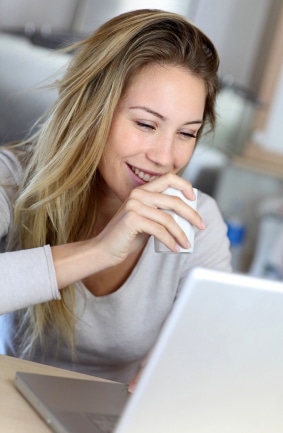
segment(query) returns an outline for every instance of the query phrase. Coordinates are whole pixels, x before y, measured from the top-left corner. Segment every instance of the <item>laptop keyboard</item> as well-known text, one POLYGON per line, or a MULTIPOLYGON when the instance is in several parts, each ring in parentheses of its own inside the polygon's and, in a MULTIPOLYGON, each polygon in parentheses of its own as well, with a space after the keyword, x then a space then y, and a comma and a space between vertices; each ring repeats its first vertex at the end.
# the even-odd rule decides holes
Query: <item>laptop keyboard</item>
POLYGON ((99 414, 91 413, 87 413, 84 415, 86 415, 88 419, 97 430, 97 433, 112 433, 118 421, 118 415, 99 414))

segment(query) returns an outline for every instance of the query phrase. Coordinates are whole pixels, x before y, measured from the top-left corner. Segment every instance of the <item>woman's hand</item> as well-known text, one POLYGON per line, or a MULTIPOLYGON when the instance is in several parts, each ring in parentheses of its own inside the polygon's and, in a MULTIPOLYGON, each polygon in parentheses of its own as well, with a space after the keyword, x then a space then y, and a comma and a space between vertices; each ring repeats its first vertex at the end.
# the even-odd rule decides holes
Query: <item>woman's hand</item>
POLYGON ((117 265, 127 258, 127 256, 142 248, 150 235, 154 236, 165 245, 173 252, 177 252, 180 246, 184 248, 188 248, 189 244, 185 234, 177 224, 172 216, 162 210, 167 209, 172 210, 186 219, 192 224, 199 229, 204 229, 205 225, 197 211, 193 209, 180 198, 167 195, 161 193, 170 186, 181 191, 190 200, 195 200, 193 189, 190 183, 176 175, 172 174, 166 174, 140 187, 133 189, 128 198, 104 229, 95 239, 100 245, 101 253, 108 256, 108 260, 111 266, 117 265))

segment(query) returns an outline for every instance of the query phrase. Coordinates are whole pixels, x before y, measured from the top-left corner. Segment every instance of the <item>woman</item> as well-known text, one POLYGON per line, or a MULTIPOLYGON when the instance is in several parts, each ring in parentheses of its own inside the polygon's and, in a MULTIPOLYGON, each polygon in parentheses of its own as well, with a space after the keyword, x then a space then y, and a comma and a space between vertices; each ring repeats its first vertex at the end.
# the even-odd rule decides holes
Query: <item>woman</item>
POLYGON ((199 192, 197 213, 181 200, 161 193, 169 186, 181 190, 187 198, 194 200, 192 185, 178 175, 189 161, 204 125, 215 123, 214 105, 217 89, 218 56, 213 45, 206 36, 180 15, 154 10, 140 10, 124 14, 107 22, 88 38, 75 46, 76 52, 65 75, 58 84, 59 97, 38 133, 25 142, 7 148, 1 152, 0 235, 5 242, 5 253, 0 255, 1 273, 1 308, 2 316, 0 320, 2 352, 127 383, 135 376, 155 340, 166 317, 170 312, 187 273, 196 265, 230 271, 230 256, 225 227, 214 200, 199 192), (174 253, 181 247, 188 247, 186 236, 164 209, 171 209, 187 219, 196 227, 195 248, 192 254, 159 254, 154 252, 153 237, 159 239, 174 253))

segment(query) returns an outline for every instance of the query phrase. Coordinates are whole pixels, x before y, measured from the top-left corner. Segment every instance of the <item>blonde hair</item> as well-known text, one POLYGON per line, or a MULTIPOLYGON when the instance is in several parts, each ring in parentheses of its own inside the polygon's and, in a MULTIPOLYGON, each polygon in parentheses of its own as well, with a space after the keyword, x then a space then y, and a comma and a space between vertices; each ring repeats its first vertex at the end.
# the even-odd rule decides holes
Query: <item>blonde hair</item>
MULTIPOLYGON (((75 53, 65 75, 57 83, 59 95, 46 120, 38 132, 27 141, 18 146, 18 151, 26 153, 25 162, 25 177, 15 205, 14 222, 11 244, 16 241, 18 249, 28 249, 48 244, 52 246, 88 238, 96 218, 96 192, 101 184, 97 169, 108 135, 114 110, 121 96, 132 78, 142 67, 153 63, 174 65, 184 67, 204 81, 207 89, 207 95, 204 113, 204 119, 213 129, 215 122, 214 106, 218 83, 217 79, 218 55, 211 41, 198 29, 182 16, 160 10, 139 10, 123 14, 112 19, 103 25, 90 37, 70 47, 75 53)), ((75 304, 74 287, 63 289, 61 301, 53 301, 29 308, 21 313, 21 329, 25 330, 23 354, 34 347, 39 341, 44 349, 47 330, 54 329, 74 348, 75 304)))

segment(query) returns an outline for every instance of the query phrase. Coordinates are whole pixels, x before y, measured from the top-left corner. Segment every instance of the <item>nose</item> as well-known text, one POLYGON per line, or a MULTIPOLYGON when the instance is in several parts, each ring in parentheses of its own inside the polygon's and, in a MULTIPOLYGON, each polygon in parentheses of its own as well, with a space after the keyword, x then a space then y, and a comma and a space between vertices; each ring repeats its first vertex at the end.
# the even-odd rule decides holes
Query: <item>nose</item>
POLYGON ((146 153, 147 158, 156 165, 168 168, 172 168, 174 165, 174 139, 170 137, 161 136, 161 137, 155 139, 151 146, 146 153))

